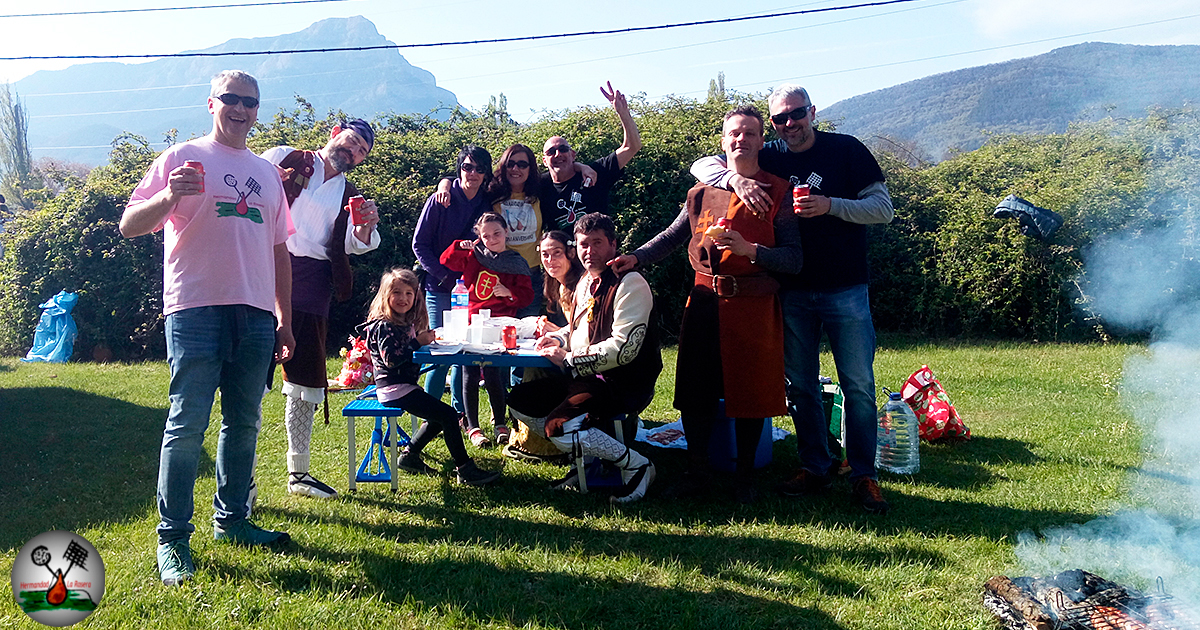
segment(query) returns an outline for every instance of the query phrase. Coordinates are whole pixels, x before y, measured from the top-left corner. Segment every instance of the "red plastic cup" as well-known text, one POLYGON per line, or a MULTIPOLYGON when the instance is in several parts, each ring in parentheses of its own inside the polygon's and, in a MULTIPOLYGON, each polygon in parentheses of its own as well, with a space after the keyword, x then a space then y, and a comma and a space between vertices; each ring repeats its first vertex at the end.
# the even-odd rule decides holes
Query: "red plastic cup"
POLYGON ((510 325, 504 327, 502 331, 504 345, 506 349, 512 350, 517 348, 517 331, 515 326, 510 325))
POLYGON ((365 198, 360 195, 349 198, 349 204, 352 222, 355 225, 364 225, 368 222, 363 215, 361 209, 365 202, 365 198))
POLYGON ((203 178, 205 174, 204 170, 203 165, 200 161, 185 161, 184 166, 190 168, 197 170, 200 174, 202 178, 200 186, 200 192, 204 192, 205 188, 203 178))

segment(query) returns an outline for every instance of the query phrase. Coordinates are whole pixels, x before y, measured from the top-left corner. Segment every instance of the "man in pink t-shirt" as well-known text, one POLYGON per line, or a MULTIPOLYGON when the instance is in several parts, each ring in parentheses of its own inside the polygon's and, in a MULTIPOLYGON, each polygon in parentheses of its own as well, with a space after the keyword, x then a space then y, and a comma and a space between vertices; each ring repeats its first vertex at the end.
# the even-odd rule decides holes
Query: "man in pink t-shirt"
POLYGON ((214 539, 247 545, 280 546, 290 541, 289 534, 261 529, 248 521, 248 501, 263 395, 273 359, 286 362, 295 346, 291 331, 291 275, 286 245, 290 224, 285 195, 275 167, 246 148, 246 139, 257 118, 259 93, 256 79, 242 71, 224 71, 213 78, 208 107, 213 117, 213 130, 208 136, 174 146, 160 154, 133 193, 120 221, 121 234, 127 238, 164 230, 164 269, 163 298, 170 381, 170 408, 161 445, 157 497, 159 515, 157 560, 163 584, 178 585, 195 574, 190 548, 194 488, 198 464, 216 390, 221 389, 222 419, 215 461, 217 488, 214 503, 214 539))

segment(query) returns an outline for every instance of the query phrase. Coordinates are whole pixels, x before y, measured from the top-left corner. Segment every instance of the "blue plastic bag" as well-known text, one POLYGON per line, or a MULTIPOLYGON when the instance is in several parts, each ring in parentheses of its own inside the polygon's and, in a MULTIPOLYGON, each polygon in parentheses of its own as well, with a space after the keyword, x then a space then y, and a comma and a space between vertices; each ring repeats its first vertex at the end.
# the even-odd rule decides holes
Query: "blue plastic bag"
POLYGON ((65 363, 73 354, 73 345, 77 335, 77 327, 70 313, 78 300, 78 294, 63 290, 40 306, 44 311, 36 328, 33 346, 22 361, 31 362, 35 361, 65 363))

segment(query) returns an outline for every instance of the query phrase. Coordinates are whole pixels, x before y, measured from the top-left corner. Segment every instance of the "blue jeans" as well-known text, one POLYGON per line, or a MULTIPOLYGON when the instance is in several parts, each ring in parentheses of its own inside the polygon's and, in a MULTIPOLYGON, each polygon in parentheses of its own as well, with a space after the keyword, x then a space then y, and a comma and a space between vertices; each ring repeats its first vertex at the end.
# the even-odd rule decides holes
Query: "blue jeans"
POLYGON ((822 405, 819 378, 819 356, 822 331, 827 332, 837 372, 837 379, 844 395, 846 429, 844 438, 852 479, 863 477, 875 478, 876 413, 873 365, 876 338, 870 311, 867 284, 831 291, 784 290, 780 293, 785 329, 785 372, 788 382, 788 397, 797 434, 799 454, 804 468, 816 474, 826 474, 833 463, 827 440, 828 427, 822 405))
MULTIPOLYGON (((452 381, 451 394, 451 405, 458 413, 464 413, 465 407, 462 398, 463 386, 461 366, 438 365, 425 374, 424 391, 440 401, 445 391, 446 380, 448 373, 452 381)), ((436 328, 443 325, 441 312, 451 310, 451 295, 447 293, 436 293, 427 291, 425 297, 431 328, 436 328)))
POLYGON ((161 522, 157 529, 160 543, 188 539, 195 528, 190 522, 194 512, 194 488, 205 432, 209 424, 215 392, 220 388, 222 419, 215 460, 217 489, 214 499, 214 523, 225 527, 245 518, 264 389, 275 346, 275 317, 267 311, 241 305, 189 308, 166 316, 166 343, 171 376, 169 392, 170 407, 161 447, 157 499, 161 522))

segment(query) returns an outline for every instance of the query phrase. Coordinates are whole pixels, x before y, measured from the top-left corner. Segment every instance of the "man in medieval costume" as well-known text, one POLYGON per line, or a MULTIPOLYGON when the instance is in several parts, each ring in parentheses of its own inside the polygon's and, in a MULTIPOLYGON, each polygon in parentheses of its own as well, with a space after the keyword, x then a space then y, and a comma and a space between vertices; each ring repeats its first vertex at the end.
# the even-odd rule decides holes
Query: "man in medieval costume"
POLYGON ((797 273, 802 259, 797 220, 790 212, 781 212, 788 189, 786 182, 759 168, 758 155, 763 146, 763 118, 755 108, 746 105, 726 113, 721 141, 731 167, 743 176, 769 183, 773 197, 764 212, 755 212, 731 192, 699 183, 689 191, 686 203, 672 225, 631 254, 619 257, 614 266, 621 270, 658 261, 678 246, 686 243, 695 278, 681 324, 674 405, 680 411, 688 446, 689 471, 672 494, 695 497, 710 492, 709 449, 714 423, 721 415, 734 419, 736 442, 735 498, 751 503, 757 495, 753 482, 755 452, 765 426, 764 419, 786 413, 783 355, 783 322, 777 294, 779 285, 771 273, 797 273))
POLYGON ((333 128, 325 146, 317 151, 305 151, 286 146, 274 147, 261 155, 279 169, 296 232, 287 239, 293 278, 292 304, 293 328, 297 346, 294 358, 282 367, 283 378, 282 391, 286 398, 284 418, 288 444, 288 492, 319 498, 332 498, 336 491, 310 474, 310 446, 316 408, 326 397, 326 342, 331 297, 345 302, 351 296, 353 280, 348 257, 375 250, 379 245, 378 213, 374 200, 365 200, 355 224, 349 211, 350 198, 361 195, 357 188, 346 180, 345 173, 363 162, 373 146, 375 132, 367 122, 357 119, 333 128))

